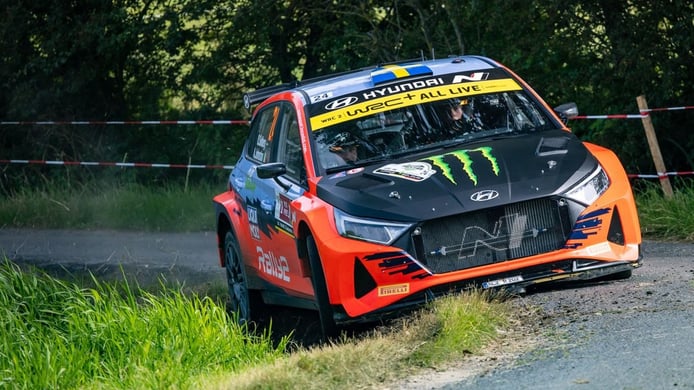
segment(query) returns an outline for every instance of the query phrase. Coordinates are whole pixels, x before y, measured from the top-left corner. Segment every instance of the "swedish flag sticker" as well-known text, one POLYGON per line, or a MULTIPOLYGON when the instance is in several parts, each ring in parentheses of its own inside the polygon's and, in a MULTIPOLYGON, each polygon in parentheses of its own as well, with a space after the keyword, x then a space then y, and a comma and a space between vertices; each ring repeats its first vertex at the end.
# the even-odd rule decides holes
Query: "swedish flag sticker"
POLYGON ((375 70, 371 73, 371 77, 374 84, 378 84, 402 78, 425 75, 429 75, 433 74, 432 70, 428 67, 420 64, 402 65, 385 65, 375 70))

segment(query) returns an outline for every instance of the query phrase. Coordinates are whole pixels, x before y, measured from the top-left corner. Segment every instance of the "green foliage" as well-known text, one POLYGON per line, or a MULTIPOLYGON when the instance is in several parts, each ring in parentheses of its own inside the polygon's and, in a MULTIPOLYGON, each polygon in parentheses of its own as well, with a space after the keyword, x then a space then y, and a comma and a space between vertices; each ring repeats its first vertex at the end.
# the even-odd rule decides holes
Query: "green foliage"
POLYGON ((268 334, 254 336, 230 319, 224 309, 207 298, 189 297, 172 290, 166 290, 157 295, 134 289, 126 283, 115 285, 96 284, 95 288, 85 289, 33 272, 23 272, 16 266, 6 261, 0 267, 0 352, 0 387, 15 388, 191 388, 194 376, 221 372, 237 372, 248 366, 275 360, 282 356, 287 340, 283 340, 274 348, 268 334))
MULTIPOLYGON (((635 97, 644 94, 652 108, 694 104, 694 85, 690 80, 694 63, 692 27, 693 3, 681 0, 672 0, 658 7, 645 0, 625 2, 587 1, 561 3, 547 0, 434 1, 426 0, 335 2, 168 0, 141 1, 137 0, 65 2, 54 0, 40 2, 0 0, 0 79, 4 88, 0 98, 0 120, 144 120, 247 119, 249 113, 242 109, 241 96, 245 90, 388 61, 464 53, 486 55, 501 61, 526 79, 552 106, 575 100, 583 114, 637 113, 635 97)), ((234 164, 245 136, 245 129, 197 126, 26 126, 3 127, 0 133, 0 157, 18 159, 97 161, 133 161, 166 163, 234 164)), ((581 138, 614 149, 630 173, 655 172, 639 121, 608 121, 575 121, 570 124, 581 138)), ((694 138, 691 134, 694 112, 688 111, 652 113, 668 170, 691 170, 694 166, 694 138)), ((26 177, 59 178, 65 173, 54 167, 5 167, 0 178, 4 192, 34 183, 26 177)), ((165 173, 142 169, 131 173, 139 182, 184 180, 185 171, 165 173)), ((71 180, 82 181, 111 173, 99 172, 72 173, 71 180)), ((199 171, 199 177, 218 182, 224 178, 199 171)))

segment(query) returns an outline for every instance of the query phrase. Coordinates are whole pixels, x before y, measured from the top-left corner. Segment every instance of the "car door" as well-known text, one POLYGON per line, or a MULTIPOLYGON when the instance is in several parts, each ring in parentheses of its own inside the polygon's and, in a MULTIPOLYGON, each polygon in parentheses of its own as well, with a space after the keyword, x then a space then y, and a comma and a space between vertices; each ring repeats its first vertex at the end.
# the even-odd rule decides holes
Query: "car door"
POLYGON ((294 200, 303 195, 306 189, 306 170, 301 145, 296 112, 293 106, 285 101, 265 108, 257 114, 252 129, 247 151, 248 160, 252 163, 245 171, 247 176, 245 181, 254 184, 244 186, 242 195, 247 204, 246 211, 253 243, 247 250, 258 259, 254 266, 257 276, 273 285, 280 287, 287 293, 305 295, 311 292, 310 282, 306 278, 297 254, 294 232, 295 213, 291 205, 294 200), (282 161, 285 165, 286 173, 276 178, 263 179, 258 176, 256 170, 258 165, 282 161))

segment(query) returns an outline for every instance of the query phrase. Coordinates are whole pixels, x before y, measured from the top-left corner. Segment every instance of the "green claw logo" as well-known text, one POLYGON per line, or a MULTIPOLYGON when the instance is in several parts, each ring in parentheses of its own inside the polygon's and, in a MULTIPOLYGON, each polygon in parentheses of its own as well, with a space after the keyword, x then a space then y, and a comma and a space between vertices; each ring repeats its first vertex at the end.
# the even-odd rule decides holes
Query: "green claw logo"
POLYGON ((473 152, 478 152, 490 162, 493 171, 496 176, 498 176, 500 170, 496 158, 491 154, 492 148, 490 147, 479 147, 479 148, 468 150, 460 150, 440 155, 429 157, 423 160, 430 160, 437 167, 441 169, 443 175, 454 184, 457 185, 450 166, 445 160, 445 156, 452 156, 458 159, 462 163, 464 172, 466 172, 469 178, 474 184, 476 186, 478 182, 477 177, 472 168, 473 162, 469 154, 473 152))

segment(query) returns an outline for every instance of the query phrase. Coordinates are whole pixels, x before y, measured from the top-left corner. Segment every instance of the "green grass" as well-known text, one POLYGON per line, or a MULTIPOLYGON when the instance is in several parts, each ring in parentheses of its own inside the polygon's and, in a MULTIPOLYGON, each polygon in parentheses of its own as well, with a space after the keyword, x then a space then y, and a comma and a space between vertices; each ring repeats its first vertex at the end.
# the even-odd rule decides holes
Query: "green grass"
POLYGON ((183 191, 183 187, 150 188, 133 184, 118 186, 114 185, 100 186, 94 184, 80 189, 52 187, 47 190, 21 190, 13 195, 0 199, 0 226, 23 228, 52 228, 103 229, 157 231, 201 231, 214 229, 214 216, 212 204, 212 197, 223 190, 223 187, 200 186, 183 191))
POLYGON ((636 198, 638 211, 644 237, 663 240, 694 241, 694 185, 684 185, 675 190, 673 198, 666 198, 658 185, 652 185, 641 191, 636 198))
MULTIPOLYGON (((206 185, 191 187, 185 192, 182 187, 151 188, 138 185, 110 186, 105 187, 92 185, 79 190, 61 189, 57 186, 50 186, 51 190, 20 191, 14 195, 0 199, 0 226, 20 228, 55 228, 102 229, 181 232, 214 230, 214 214, 211 200, 213 196, 222 191, 221 187, 206 185)), ((672 200, 665 198, 658 185, 654 184, 635 192, 640 222, 645 239, 694 241, 694 185, 679 185, 672 200)))
POLYGON ((352 389, 386 384, 399 378, 401 372, 411 373, 418 367, 428 367, 465 354, 477 352, 497 336, 497 331, 507 325, 509 310, 504 302, 474 291, 441 299, 415 315, 404 318, 394 326, 373 331, 370 335, 356 339, 345 338, 341 341, 315 348, 286 352, 290 340, 284 337, 274 346, 268 334, 253 335, 233 322, 222 307, 210 299, 166 289, 156 295, 130 286, 127 281, 115 284, 94 282, 94 288, 85 288, 53 278, 36 270, 23 270, 6 260, 0 267, 0 388, 110 389, 159 388, 195 389, 202 388, 352 389))
POLYGON ((0 267, 0 379, 0 388, 54 389, 61 388, 190 388, 194 377, 222 372, 238 372, 249 366, 273 361, 283 356, 286 340, 274 348, 268 335, 253 336, 230 320, 224 309, 210 299, 184 295, 173 290, 165 290, 156 295, 132 288, 127 284, 103 284, 96 282, 96 287, 87 289, 49 277, 36 271, 24 272, 6 260, 0 267))

